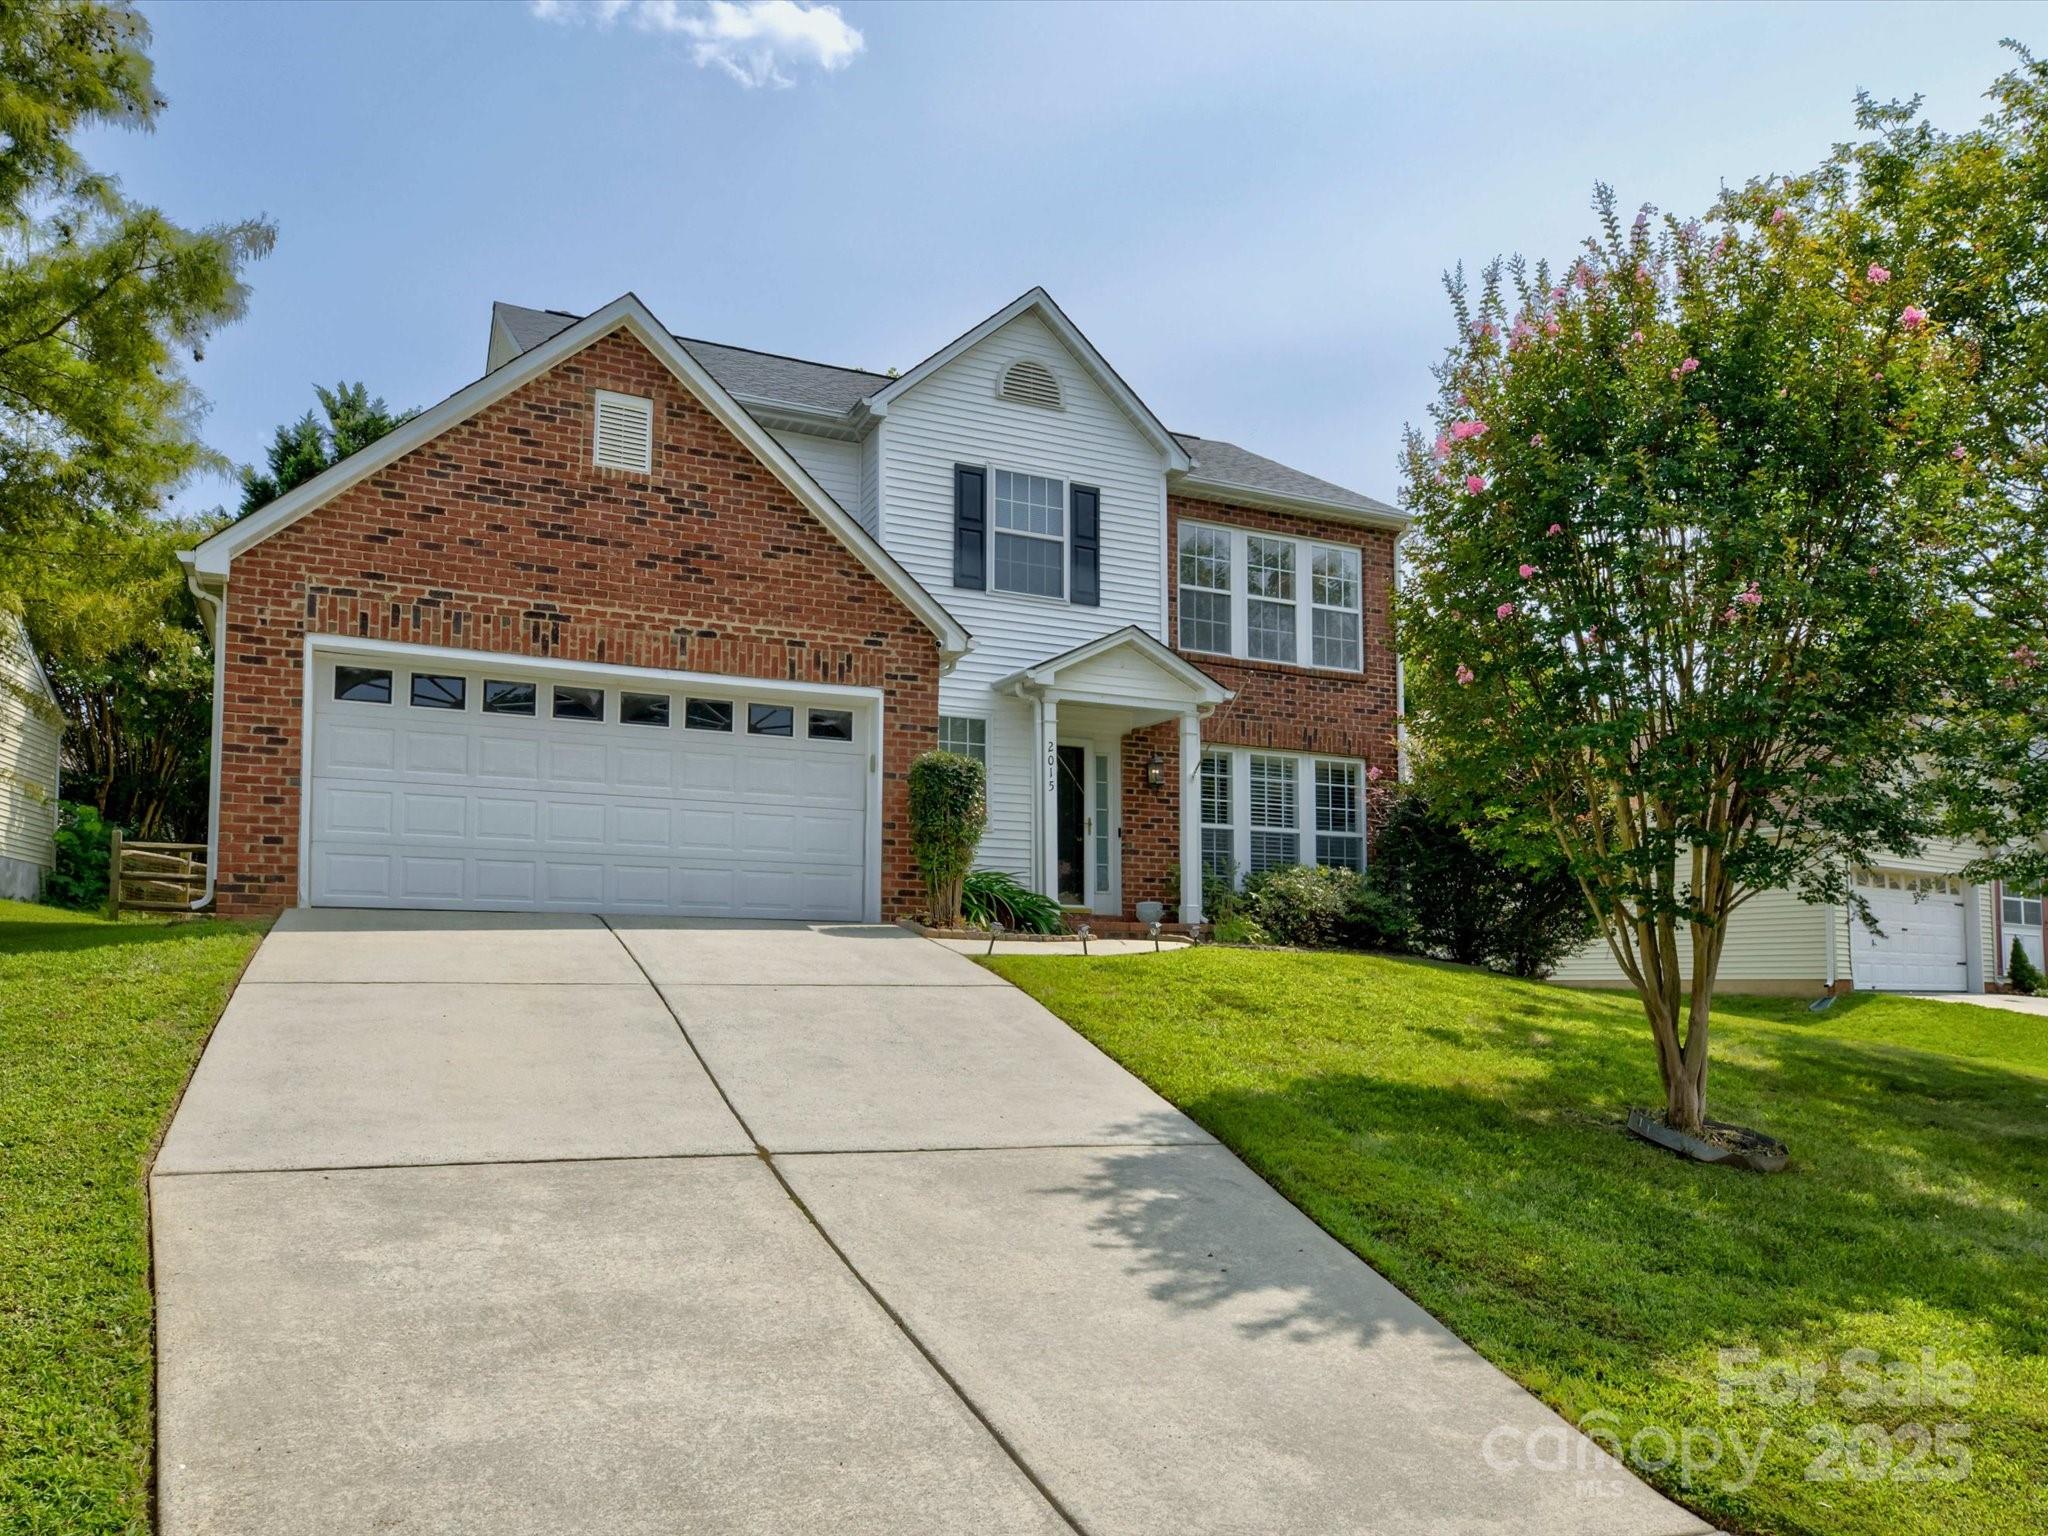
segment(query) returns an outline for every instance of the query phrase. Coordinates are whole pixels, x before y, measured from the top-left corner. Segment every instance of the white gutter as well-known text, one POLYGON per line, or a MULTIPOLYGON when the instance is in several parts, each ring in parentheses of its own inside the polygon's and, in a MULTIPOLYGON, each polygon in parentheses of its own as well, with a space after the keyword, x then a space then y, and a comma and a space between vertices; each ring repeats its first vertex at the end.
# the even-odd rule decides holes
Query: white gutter
POLYGON ((199 585, 192 551, 180 551, 179 561, 185 567, 186 585, 203 608, 210 610, 213 642, 213 692, 205 882, 201 894, 190 903, 190 910, 199 911, 211 904, 214 898, 217 872, 220 811, 221 757, 224 723, 224 671, 226 640, 225 615, 225 585, 216 593, 210 593, 199 585))

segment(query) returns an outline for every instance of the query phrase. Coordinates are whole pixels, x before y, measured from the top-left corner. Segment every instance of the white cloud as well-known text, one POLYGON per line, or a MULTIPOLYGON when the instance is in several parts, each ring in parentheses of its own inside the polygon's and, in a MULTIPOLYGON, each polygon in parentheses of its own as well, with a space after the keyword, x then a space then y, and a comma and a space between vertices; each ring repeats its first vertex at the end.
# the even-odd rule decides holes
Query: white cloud
POLYGON ((787 88, 795 83, 788 70, 808 65, 830 72, 847 67, 866 47, 862 34, 844 20, 836 6, 795 0, 705 0, 701 4, 678 0, 530 0, 529 10, 538 19, 565 25, 591 24, 606 29, 622 20, 638 31, 689 38, 693 61, 700 67, 718 67, 748 89, 765 85, 787 88))

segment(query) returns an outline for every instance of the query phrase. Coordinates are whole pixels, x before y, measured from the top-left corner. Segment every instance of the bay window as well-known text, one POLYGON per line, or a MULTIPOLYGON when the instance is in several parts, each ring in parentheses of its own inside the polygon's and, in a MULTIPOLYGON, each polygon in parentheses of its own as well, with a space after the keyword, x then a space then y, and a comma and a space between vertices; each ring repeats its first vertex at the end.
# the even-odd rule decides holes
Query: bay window
POLYGON ((1177 556, 1178 644, 1181 650, 1354 672, 1363 669, 1362 558, 1358 547, 1185 521, 1179 523, 1177 556))

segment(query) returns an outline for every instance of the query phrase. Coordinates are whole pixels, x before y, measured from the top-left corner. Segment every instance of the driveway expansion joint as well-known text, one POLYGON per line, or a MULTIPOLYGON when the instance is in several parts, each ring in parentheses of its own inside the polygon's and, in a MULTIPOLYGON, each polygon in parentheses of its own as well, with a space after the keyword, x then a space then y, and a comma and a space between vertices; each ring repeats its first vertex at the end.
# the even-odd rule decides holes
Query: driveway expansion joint
POLYGON ((673 1004, 608 918, 598 915, 667 1010, 683 1040, 754 1147, 755 1154, 789 1200, 837 1260, 964 1407, 1055 1514, 1077 1536, 1090 1536, 1086 1529, 962 1385, 834 1239, 789 1182, 775 1161, 775 1153, 760 1141, 701 1052, 673 1004))

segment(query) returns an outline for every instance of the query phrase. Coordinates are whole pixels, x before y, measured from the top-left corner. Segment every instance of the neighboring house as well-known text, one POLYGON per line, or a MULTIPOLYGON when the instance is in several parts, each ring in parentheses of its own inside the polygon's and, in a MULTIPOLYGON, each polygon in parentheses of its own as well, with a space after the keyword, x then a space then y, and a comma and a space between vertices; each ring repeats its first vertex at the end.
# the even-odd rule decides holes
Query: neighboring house
POLYGON ((496 305, 485 377, 188 554, 188 573, 217 624, 215 832, 218 906, 235 913, 295 904, 539 909, 871 920, 919 909, 924 897, 908 843, 906 772, 917 754, 943 744, 988 764, 989 820, 980 858, 1081 909, 1123 915, 1147 898, 1199 915, 1200 868, 1365 862, 1365 786, 1394 772, 1398 677, 1391 634, 1394 540, 1407 519, 1391 507, 1224 443, 1169 432, 1042 290, 1032 290, 898 378, 673 337, 630 295, 587 317, 496 305))
POLYGON ((54 866, 58 806, 62 725, 55 695, 19 619, 0 614, 0 898, 34 900, 39 896, 42 878, 54 866))
MULTIPOLYGON (((1981 991, 2004 976, 2015 936, 2038 961, 2042 950, 2041 900, 2006 892, 1998 883, 1968 883, 1959 873, 1977 854, 1967 845, 1937 841, 1912 858, 1892 858, 1859 874, 1856 887, 1878 921, 1880 933, 1854 917, 1845 905, 1809 905, 1788 891, 1766 891, 1748 901, 1732 915, 1718 975, 1720 985, 1732 991, 1805 994, 1843 985, 1862 990, 1922 992, 1981 991)), ((1619 986, 1627 983, 1604 940, 1597 940, 1561 963, 1551 979, 1578 985, 1619 986)), ((1680 968, 1690 971, 1690 939, 1680 931, 1680 968)))

